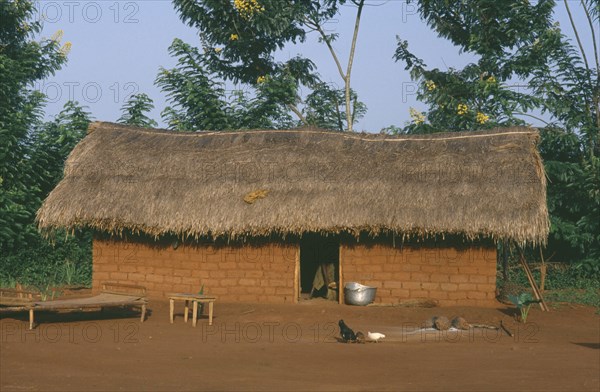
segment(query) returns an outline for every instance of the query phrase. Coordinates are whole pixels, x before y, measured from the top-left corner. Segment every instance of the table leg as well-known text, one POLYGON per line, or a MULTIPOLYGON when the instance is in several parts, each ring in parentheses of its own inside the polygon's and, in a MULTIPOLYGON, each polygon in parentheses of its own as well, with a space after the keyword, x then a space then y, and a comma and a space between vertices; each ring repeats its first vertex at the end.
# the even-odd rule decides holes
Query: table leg
POLYGON ((210 301, 209 304, 209 326, 212 325, 213 313, 213 309, 214 301, 210 301))
POLYGON ((141 322, 143 323, 145 319, 146 311, 146 304, 143 304, 141 308, 141 322))
POLYGON ((198 302, 196 301, 192 301, 193 303, 193 316, 192 321, 193 327, 196 327, 197 320, 198 306, 198 302))
POLYGON ((184 320, 187 324, 188 320, 189 306, 189 301, 187 300, 185 300, 184 316, 184 320))
POLYGON ((31 330, 33 329, 34 319, 34 311, 33 309, 29 309, 29 329, 31 330))
POLYGON ((174 321, 174 299, 170 299, 170 323, 172 324, 174 321))

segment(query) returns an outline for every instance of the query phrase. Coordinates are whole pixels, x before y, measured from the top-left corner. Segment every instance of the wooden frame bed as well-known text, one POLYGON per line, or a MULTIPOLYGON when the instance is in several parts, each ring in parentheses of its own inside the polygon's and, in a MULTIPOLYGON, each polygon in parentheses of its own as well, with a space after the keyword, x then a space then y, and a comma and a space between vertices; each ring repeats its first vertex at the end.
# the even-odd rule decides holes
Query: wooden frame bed
POLYGON ((109 307, 125 307, 140 308, 141 312, 141 317, 140 321, 144 322, 148 300, 146 298, 146 288, 142 286, 116 283, 112 282, 104 282, 102 285, 102 290, 99 294, 89 297, 69 298, 47 301, 40 301, 35 298, 35 294, 31 292, 21 290, 5 289, 0 289, 0 310, 7 311, 29 311, 29 329, 33 329, 35 311, 60 310, 79 310, 95 308, 103 309, 109 307))

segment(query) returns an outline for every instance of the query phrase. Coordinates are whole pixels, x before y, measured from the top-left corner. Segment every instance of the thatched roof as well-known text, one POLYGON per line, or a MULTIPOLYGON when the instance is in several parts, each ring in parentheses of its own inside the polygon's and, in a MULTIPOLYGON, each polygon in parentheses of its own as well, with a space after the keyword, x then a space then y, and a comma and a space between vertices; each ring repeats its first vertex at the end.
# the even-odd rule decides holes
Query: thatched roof
POLYGON ((544 168, 536 147, 539 136, 536 130, 528 128, 497 129, 492 131, 410 136, 393 136, 335 132, 312 129, 180 133, 131 127, 108 123, 92 123, 86 137, 77 145, 66 162, 64 178, 46 199, 37 216, 40 229, 89 227, 115 233, 127 230, 158 236, 172 234, 184 236, 237 236, 301 233, 306 231, 368 233, 392 232, 403 235, 459 234, 471 238, 513 239, 520 243, 544 243, 549 229, 544 168))

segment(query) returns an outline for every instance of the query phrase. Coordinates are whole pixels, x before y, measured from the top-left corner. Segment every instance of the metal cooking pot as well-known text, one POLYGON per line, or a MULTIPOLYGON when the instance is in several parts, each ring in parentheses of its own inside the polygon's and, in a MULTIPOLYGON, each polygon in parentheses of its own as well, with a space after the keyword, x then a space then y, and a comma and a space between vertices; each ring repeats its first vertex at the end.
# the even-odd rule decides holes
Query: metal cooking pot
POLYGON ((375 287, 366 286, 356 282, 349 282, 344 285, 344 293, 345 303, 351 305, 365 306, 373 302, 375 298, 377 288, 375 287))

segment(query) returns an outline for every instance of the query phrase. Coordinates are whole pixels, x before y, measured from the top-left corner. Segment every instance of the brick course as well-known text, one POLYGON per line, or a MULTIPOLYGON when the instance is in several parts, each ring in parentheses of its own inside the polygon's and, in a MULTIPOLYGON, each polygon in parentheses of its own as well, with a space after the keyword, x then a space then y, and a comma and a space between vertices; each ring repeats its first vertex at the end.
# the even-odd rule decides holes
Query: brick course
MULTIPOLYGON (((298 244, 268 243, 257 246, 216 246, 208 244, 181 245, 175 249, 169 245, 157 245, 150 243, 98 239, 94 239, 93 288, 98 290, 101 282, 107 280, 147 286, 149 298, 164 298, 168 292, 198 292, 203 284, 206 294, 215 294, 222 301, 295 303, 294 274, 298 244)), ((441 306, 455 305, 481 306, 495 304, 496 262, 496 248, 477 247, 458 249, 447 247, 410 247, 396 248, 386 244, 346 244, 341 245, 342 283, 353 281, 378 287, 377 303, 392 304, 413 299, 436 299, 441 306)))
POLYGON ((441 306, 463 305, 476 306, 490 306, 495 304, 496 263, 496 249, 491 247, 474 247, 463 249, 448 247, 423 248, 413 247, 396 248, 383 244, 359 244, 342 244, 342 268, 343 282, 355 281, 378 288, 376 302, 386 304, 393 304, 414 299, 436 299, 441 306), (391 273, 393 278, 389 278, 387 271, 399 271, 391 273))
POLYGON ((164 298, 168 292, 198 292, 204 283, 205 293, 217 295, 219 300, 247 302, 261 301, 283 303, 294 301, 294 274, 297 245, 291 244, 267 244, 259 247, 253 246, 242 246, 180 245, 176 250, 171 246, 160 246, 152 244, 95 239, 93 246, 93 289, 98 290, 102 281, 108 280, 123 283, 144 285, 148 290, 149 298, 164 298))

